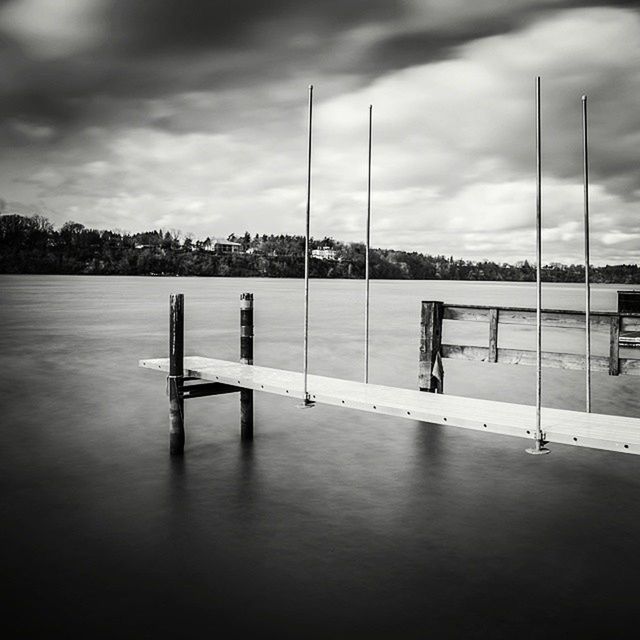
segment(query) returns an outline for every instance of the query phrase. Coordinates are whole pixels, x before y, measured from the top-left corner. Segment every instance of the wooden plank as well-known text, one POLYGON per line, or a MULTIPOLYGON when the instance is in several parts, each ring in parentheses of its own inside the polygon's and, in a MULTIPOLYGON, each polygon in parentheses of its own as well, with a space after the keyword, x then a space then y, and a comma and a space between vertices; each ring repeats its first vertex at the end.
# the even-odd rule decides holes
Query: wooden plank
POLYGON ((489 323, 489 362, 493 363, 497 362, 498 356, 498 334, 499 312, 499 308, 490 308, 489 323))
MULTIPOLYGON (((315 402, 431 423, 465 428, 505 435, 518 436, 531 439, 535 430, 535 407, 449 395, 424 393, 418 391, 310 375, 308 381, 311 398, 315 402)), ((585 447, 640 454, 640 419, 634 418, 542 408, 542 428, 546 440, 585 447)), ((185 357, 184 362, 185 372, 189 375, 216 382, 258 390, 298 399, 303 399, 303 377, 301 373, 199 357, 185 357)), ((168 359, 140 360, 140 366, 164 372, 168 371, 168 359)))
MULTIPOLYGON (((484 311, 488 312, 495 305, 476 305, 454 304, 449 304, 444 306, 449 309, 454 309, 458 312, 462 312, 466 310, 470 312, 477 312, 484 311)), ((571 315, 584 315, 584 312, 570 309, 543 309, 542 312, 571 315)), ((535 314, 535 309, 527 307, 499 306, 499 310, 506 311, 524 312, 531 311, 535 314)), ((591 314, 595 316, 606 317, 617 314, 617 311, 592 311, 591 314)), ((624 314, 622 315, 640 317, 640 314, 624 314)))
POLYGON ((489 307, 472 307, 464 305, 445 305, 444 310, 444 319, 448 320, 473 321, 479 321, 486 322, 489 318, 489 307))
MULTIPOLYGON (((555 327, 585 329, 585 316, 584 312, 569 310, 542 310, 542 325, 546 327, 555 327)), ((478 321, 486 322, 490 321, 492 307, 459 305, 445 305, 444 318, 447 320, 478 321)), ((536 309, 511 307, 499 307, 500 316, 499 320, 500 324, 536 326, 536 309)), ((591 330, 597 332, 608 331, 612 313, 600 312, 591 312, 591 330)))
MULTIPOLYGON (((569 328, 585 330, 585 314, 580 312, 546 311, 542 310, 542 326, 550 328, 554 327, 569 328)), ((522 311, 501 311, 500 321, 504 324, 536 326, 536 314, 535 310, 522 311)), ((591 329, 596 332, 608 330, 610 315, 602 315, 592 314, 590 319, 591 329)))
MULTIPOLYGON (((463 360, 489 362, 491 357, 489 348, 466 345, 460 345, 442 344, 443 358, 463 360)), ((576 370, 585 370, 585 355, 554 352, 542 352, 542 363, 543 367, 576 370)), ((532 350, 498 348, 497 353, 497 362, 501 364, 536 366, 536 352, 532 350)), ((609 372, 609 358, 601 356, 591 356, 591 370, 598 372, 609 372)), ((634 365, 625 365, 625 374, 636 375, 634 365)))
MULTIPOLYGON (((549 368, 557 368, 571 370, 585 370, 586 359, 584 355, 554 352, 545 352, 542 352, 542 366, 549 368)), ((498 361, 502 364, 523 365, 536 366, 536 352, 532 350, 506 349, 499 349, 498 361)), ((591 356, 591 370, 598 372, 608 372, 608 358, 600 356, 591 356)))
POLYGON ((614 376, 618 375, 620 371, 619 352, 620 319, 619 316, 612 316, 610 320, 610 343, 609 366, 609 374, 614 376))

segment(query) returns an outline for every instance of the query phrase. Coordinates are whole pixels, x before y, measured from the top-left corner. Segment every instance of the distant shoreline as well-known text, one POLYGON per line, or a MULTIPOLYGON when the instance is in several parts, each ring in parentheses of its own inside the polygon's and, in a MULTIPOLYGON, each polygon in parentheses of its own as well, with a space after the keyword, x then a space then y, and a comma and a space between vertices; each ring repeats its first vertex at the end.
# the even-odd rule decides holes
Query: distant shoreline
MULTIPOLYGON (((305 237, 296 235, 232 234, 225 239, 210 237, 200 241, 174 232, 156 230, 129 235, 106 230, 89 229, 78 223, 68 221, 57 231, 45 217, 37 216, 27 217, 15 214, 0 215, 0 273, 54 275, 129 275, 159 277, 171 276, 301 278, 304 272, 305 237)), ((526 259, 512 264, 486 260, 472 261, 441 255, 431 255, 412 251, 370 248, 370 276, 372 280, 426 280, 508 282, 534 282, 536 277, 536 266, 526 259)), ((327 237, 310 242, 310 277, 332 279, 364 279, 366 250, 363 243, 347 243, 327 237)), ((590 266, 591 283, 640 285, 640 265, 636 264, 590 266)), ((584 265, 552 263, 542 266, 543 282, 584 283, 584 265)))
MULTIPOLYGON (((270 276, 256 276, 252 275, 240 276, 220 276, 182 275, 168 274, 162 275, 140 274, 108 274, 102 273, 98 274, 74 273, 39 273, 29 272, 23 273, 9 272, 0 272, 0 278, 4 276, 13 277, 21 277, 30 276, 34 277, 53 276, 68 278, 79 277, 111 278, 115 277, 122 278, 168 278, 191 279, 240 279, 283 280, 303 280, 303 276, 284 276, 280 277, 270 276)), ((506 284, 511 285, 535 285, 535 280, 520 281, 508 280, 440 279, 411 279, 375 278, 371 281, 391 283, 412 282, 459 282, 492 285, 506 284)), ((637 283, 613 282, 598 281, 600 282, 591 282, 592 286, 625 287, 639 288, 637 283)), ((318 281, 340 281, 345 282, 356 281, 363 281, 363 278, 317 277, 312 277, 311 280, 318 281)), ((585 286, 583 281, 543 281, 543 285, 564 285, 585 286)))

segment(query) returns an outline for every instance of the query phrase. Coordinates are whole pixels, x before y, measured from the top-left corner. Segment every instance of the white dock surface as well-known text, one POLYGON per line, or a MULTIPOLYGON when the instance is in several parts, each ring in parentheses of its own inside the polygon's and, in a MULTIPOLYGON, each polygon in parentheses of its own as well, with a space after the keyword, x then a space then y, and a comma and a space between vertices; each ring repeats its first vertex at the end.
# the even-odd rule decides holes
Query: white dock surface
MULTIPOLYGON (((313 375, 308 376, 308 386, 311 399, 320 403, 427 422, 531 439, 535 430, 535 407, 531 406, 441 394, 437 394, 313 375)), ((548 442, 630 453, 640 454, 640 418, 634 418, 547 408, 542 408, 542 430, 548 442)), ((303 378, 302 373, 203 357, 191 356, 184 358, 184 375, 206 381, 216 382, 299 399, 303 399, 303 378)), ((140 359, 139 366, 168 373, 169 359, 140 359)))

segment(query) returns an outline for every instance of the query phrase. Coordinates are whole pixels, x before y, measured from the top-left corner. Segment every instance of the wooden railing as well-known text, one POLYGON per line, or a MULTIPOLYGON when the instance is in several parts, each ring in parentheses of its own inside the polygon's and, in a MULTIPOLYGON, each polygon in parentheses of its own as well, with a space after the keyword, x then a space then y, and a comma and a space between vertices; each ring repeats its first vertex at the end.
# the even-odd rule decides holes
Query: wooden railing
MULTIPOLYGON (((449 305, 439 301, 422 301, 419 373, 419 386, 421 390, 442 392, 444 375, 440 358, 484 361, 490 363, 536 365, 536 350, 499 348, 499 326, 504 325, 517 325, 536 326, 536 310, 531 308, 455 305, 449 305), (487 323, 487 347, 459 344, 446 344, 442 342, 442 326, 444 320, 482 322, 487 323)), ((590 316, 591 333, 609 333, 609 356, 590 356, 591 371, 606 372, 610 375, 640 375, 640 354, 636 357, 620 357, 620 332, 640 331, 640 314, 631 314, 591 311, 590 316)), ((585 312, 569 310, 545 310, 541 314, 542 327, 585 330, 585 312)), ((585 369, 586 360, 584 355, 571 353, 543 351, 541 355, 542 366, 569 369, 585 369)))

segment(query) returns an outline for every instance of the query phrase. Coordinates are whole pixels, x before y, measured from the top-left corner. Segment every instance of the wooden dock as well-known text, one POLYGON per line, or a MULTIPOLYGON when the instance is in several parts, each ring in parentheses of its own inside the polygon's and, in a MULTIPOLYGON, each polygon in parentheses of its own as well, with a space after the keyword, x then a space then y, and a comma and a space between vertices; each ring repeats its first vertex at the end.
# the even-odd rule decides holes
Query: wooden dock
MULTIPOLYGON (((308 386, 312 401, 319 403, 426 422, 530 439, 535 428, 535 407, 531 406, 418 391, 313 375, 308 376, 308 386)), ((640 454, 640 420, 635 418, 544 408, 542 415, 543 431, 547 442, 640 454)), ((190 378, 221 385, 221 391, 248 389, 299 399, 304 398, 302 373, 203 357, 184 357, 184 375, 190 378)), ((140 360, 140 367, 169 373, 169 358, 140 360)))
MULTIPOLYGON (((459 307, 449 310, 441 303, 423 302, 421 329, 419 391, 314 375, 307 375, 308 398, 312 404, 319 403, 435 424, 532 439, 536 431, 536 410, 533 406, 442 394, 444 375, 440 362, 442 319, 459 319, 459 307)), ((166 373, 170 403, 170 449, 172 454, 181 454, 184 447, 184 400, 240 392, 242 439, 253 438, 253 391, 259 391, 305 401, 304 373, 253 365, 253 295, 244 293, 241 298, 241 362, 235 362, 197 356, 183 356, 183 299, 181 295, 171 297, 169 358, 140 359, 138 366, 166 373)), ((542 408, 541 429, 544 443, 557 443, 640 455, 640 419, 635 418, 548 408, 542 408)), ((473 313, 489 323, 489 363, 501 360, 496 338, 499 312, 474 307, 473 313)), ((637 366, 619 367, 617 342, 605 366, 599 367, 613 375, 624 373, 637 374, 637 366)), ((613 322, 608 318, 602 323, 613 327, 617 338, 618 319, 613 322)))

